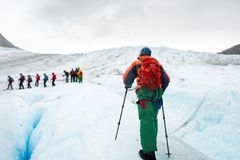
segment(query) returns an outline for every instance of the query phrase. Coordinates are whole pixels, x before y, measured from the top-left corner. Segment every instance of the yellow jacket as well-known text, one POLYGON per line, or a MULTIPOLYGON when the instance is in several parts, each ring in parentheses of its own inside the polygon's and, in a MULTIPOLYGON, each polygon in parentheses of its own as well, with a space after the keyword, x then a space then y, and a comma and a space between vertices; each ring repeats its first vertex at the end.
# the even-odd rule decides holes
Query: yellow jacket
POLYGON ((82 77, 83 75, 83 73, 81 69, 80 68, 77 74, 78 77, 82 77))

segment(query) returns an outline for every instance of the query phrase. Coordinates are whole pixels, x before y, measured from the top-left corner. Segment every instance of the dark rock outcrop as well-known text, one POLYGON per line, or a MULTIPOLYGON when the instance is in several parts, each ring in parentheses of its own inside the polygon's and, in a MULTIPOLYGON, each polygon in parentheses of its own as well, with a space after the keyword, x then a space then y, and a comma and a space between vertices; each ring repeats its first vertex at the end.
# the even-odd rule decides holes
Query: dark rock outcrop
POLYGON ((14 45, 10 42, 0 33, 0 47, 13 48, 20 49, 14 45))
POLYGON ((236 45, 219 53, 219 54, 232 55, 240 55, 240 44, 238 45, 236 45))

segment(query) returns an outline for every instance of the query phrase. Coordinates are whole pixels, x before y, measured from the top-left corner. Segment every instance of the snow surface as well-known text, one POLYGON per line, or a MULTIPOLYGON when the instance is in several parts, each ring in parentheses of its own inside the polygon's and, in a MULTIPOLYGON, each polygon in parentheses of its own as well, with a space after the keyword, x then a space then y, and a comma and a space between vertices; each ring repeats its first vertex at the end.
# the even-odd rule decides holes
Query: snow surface
MULTIPOLYGON (((0 158, 5 159, 47 159, 121 159, 136 159, 137 153, 140 148, 139 140, 137 111, 135 105, 136 97, 134 91, 128 93, 126 105, 120 129, 118 140, 114 142, 114 137, 120 112, 124 90, 122 82, 122 74, 125 70, 137 56, 141 47, 126 47, 79 54, 65 55, 56 55, 38 54, 10 49, 0 48, 0 87, 5 88, 7 75, 13 75, 15 81, 13 86, 17 89, 17 79, 20 72, 33 75, 37 72, 41 74, 45 72, 49 74, 53 71, 58 73, 57 87, 41 88, 18 91, 0 91, 0 121, 5 123, 0 124, 0 150, 0 158), (62 74, 63 69, 68 69, 80 66, 84 71, 84 84, 64 84, 62 74)), ((164 96, 164 102, 168 128, 170 135, 170 150, 173 154, 172 159, 182 160, 193 159, 214 159, 219 160, 240 159, 239 149, 240 145, 240 120, 239 116, 240 90, 240 56, 233 55, 229 56, 209 53, 201 53, 189 51, 182 51, 166 48, 153 48, 153 56, 157 57, 171 77, 171 83, 164 96)), ((160 159, 165 159, 166 148, 161 114, 159 114, 159 151, 156 156, 160 159)))
MULTIPOLYGON (((48 159, 55 160, 77 160, 81 159, 85 160, 108 159, 118 160, 127 159, 139 159, 137 153, 139 149, 138 117, 137 116, 135 105, 127 101, 124 116, 117 141, 114 140, 119 112, 119 105, 122 101, 122 97, 114 92, 99 85, 87 83, 81 84, 65 84, 52 88, 37 88, 13 92, 6 94, 0 96, 2 106, 0 116, 2 120, 8 123, 1 123, 0 128, 1 141, 0 154, 3 159, 17 159, 24 160, 28 159, 37 160, 44 160, 48 159), (14 101, 9 101, 9 97, 12 97, 14 101), (105 97, 111 97, 109 100, 105 97)), ((208 158, 175 138, 171 136, 170 140, 172 152, 174 153, 171 159, 207 160, 208 158)), ((158 143, 160 153, 156 154, 159 159, 167 159, 165 155, 166 149, 165 140, 162 132, 162 141, 158 143)))

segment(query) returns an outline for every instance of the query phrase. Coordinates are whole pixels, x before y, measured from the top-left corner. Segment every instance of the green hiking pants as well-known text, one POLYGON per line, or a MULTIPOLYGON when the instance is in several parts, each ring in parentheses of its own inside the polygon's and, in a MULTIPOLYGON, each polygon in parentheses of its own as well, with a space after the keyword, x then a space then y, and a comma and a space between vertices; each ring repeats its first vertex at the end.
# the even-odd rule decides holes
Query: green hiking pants
POLYGON ((139 104, 138 105, 138 114, 140 122, 140 136, 142 148, 145 154, 147 152, 157 151, 157 142, 158 122, 157 117, 159 110, 157 106, 156 107, 156 103, 162 96, 162 89, 160 89, 160 88, 153 91, 150 90, 146 88, 142 88, 138 90, 137 93, 138 100, 144 100, 145 108, 139 104))
POLYGON ((79 83, 82 83, 83 77, 79 77, 79 83))

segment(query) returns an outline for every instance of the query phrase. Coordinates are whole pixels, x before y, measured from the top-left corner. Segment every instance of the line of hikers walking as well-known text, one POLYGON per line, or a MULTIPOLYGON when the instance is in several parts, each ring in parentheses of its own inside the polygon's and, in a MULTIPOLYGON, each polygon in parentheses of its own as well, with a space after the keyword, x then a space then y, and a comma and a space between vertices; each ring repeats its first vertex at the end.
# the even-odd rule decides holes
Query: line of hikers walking
MULTIPOLYGON (((71 79, 71 82, 77 82, 82 83, 83 79, 83 72, 79 67, 74 70, 73 67, 70 72, 69 72, 65 70, 64 71, 63 70, 64 74, 63 76, 67 77, 65 78, 67 84, 69 81, 69 75, 71 79)), ((21 72, 20 74, 20 78, 18 79, 19 83, 19 89, 25 89, 24 85, 23 85, 26 80, 27 82, 27 88, 32 88, 31 84, 33 81, 32 76, 30 75, 27 76, 27 80, 25 77, 21 72)), ((12 83, 13 85, 14 79, 14 78, 9 75, 8 78, 8 85, 7 90, 11 89, 12 90, 13 88, 12 83)), ((43 83, 44 87, 47 87, 47 82, 49 79, 48 75, 45 72, 43 75, 43 83)), ((52 82, 52 86, 56 86, 55 82, 57 78, 57 75, 53 72, 52 71, 51 78, 52 82)), ((37 73, 35 77, 35 87, 39 87, 39 82, 41 78, 39 74, 37 73)))
MULTIPOLYGON (((27 81, 27 88, 32 88, 31 84, 33 81, 32 76, 30 75, 28 75, 26 79, 25 77, 21 72, 20 74, 20 78, 18 79, 19 83, 19 89, 25 89, 24 84, 25 81, 27 81)), ((14 81, 14 78, 10 76, 8 76, 8 85, 7 90, 11 89, 12 90, 13 90, 13 86, 12 85, 14 81)), ((47 86, 46 84, 49 79, 47 74, 45 72, 43 75, 43 83, 44 87, 48 87, 47 86)), ((37 73, 35 77, 35 87, 38 87, 39 85, 39 83, 40 79, 41 79, 39 74, 37 73)), ((53 72, 52 71, 52 76, 51 78, 52 82, 52 86, 55 86, 55 82, 57 78, 56 74, 53 72)))
MULTIPOLYGON (((38 87, 39 86, 39 82, 41 78, 40 78, 39 74, 36 74, 35 79, 36 79, 35 83, 35 87, 38 87)), ((56 74, 53 72, 52 73, 52 79, 51 77, 52 82, 52 86, 55 86, 55 82, 57 78, 56 74)), ((44 74, 43 77, 44 75, 43 81, 44 87, 47 87, 46 82, 47 84, 48 78, 48 77, 45 72, 44 74)), ((31 82, 32 82, 31 78, 30 81, 31 82)), ((29 82, 28 79, 27 81, 29 82)), ((31 89, 31 86, 30 87, 31 89)))

